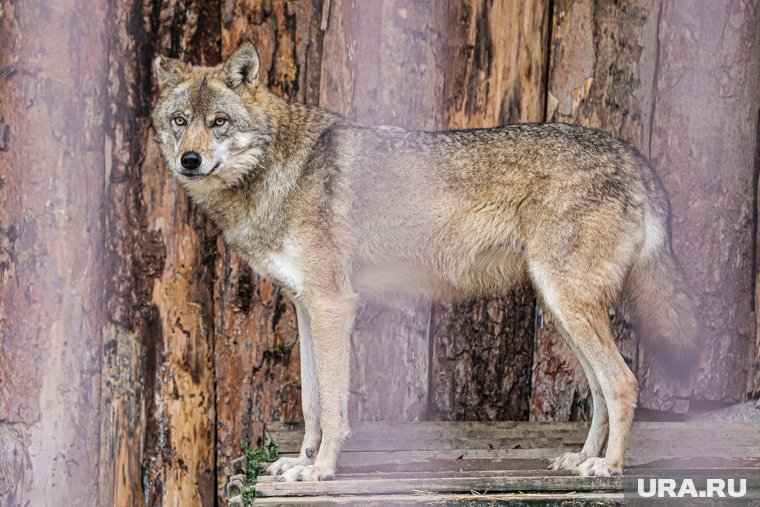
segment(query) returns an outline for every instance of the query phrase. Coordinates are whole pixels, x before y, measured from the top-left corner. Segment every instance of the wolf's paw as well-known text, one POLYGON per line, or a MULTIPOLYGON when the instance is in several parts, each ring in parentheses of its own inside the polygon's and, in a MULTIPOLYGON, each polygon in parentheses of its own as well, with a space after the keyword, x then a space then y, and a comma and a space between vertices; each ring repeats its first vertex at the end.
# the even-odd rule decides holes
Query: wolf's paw
POLYGON ((610 464, 606 458, 590 458, 575 468, 575 472, 581 476, 607 476, 622 475, 622 466, 614 466, 610 464))
POLYGON ((310 460, 307 458, 303 458, 299 457, 284 457, 277 460, 267 467, 266 472, 271 475, 279 475, 295 467, 300 466, 308 465, 310 460))
POLYGON ((331 468, 315 465, 308 465, 306 466, 295 466, 280 476, 279 480, 285 482, 306 481, 329 480, 334 479, 334 470, 331 468))
POLYGON ((552 460, 548 468, 555 470, 573 470, 582 463, 587 460, 588 456, 582 452, 573 453, 571 452, 567 452, 552 460))

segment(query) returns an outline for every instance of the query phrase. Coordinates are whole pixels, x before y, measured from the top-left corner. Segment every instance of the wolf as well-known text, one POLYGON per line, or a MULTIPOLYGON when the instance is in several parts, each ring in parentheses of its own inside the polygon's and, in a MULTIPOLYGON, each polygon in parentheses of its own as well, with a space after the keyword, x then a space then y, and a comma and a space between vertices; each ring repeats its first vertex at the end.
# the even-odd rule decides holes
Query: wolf
POLYGON ((301 353, 302 404, 306 431, 299 456, 278 459, 267 470, 284 481, 332 479, 342 444, 348 433, 349 339, 358 297, 462 298, 498 294, 519 283, 532 283, 540 305, 579 359, 591 389, 594 415, 582 450, 565 453, 550 462, 549 468, 573 470, 583 476, 605 476, 622 473, 625 449, 637 399, 637 381, 616 347, 607 315, 612 304, 625 300, 649 354, 671 368, 693 363, 700 328, 692 298, 671 249, 668 198, 650 163, 635 149, 599 131, 565 124, 521 124, 483 129, 430 132, 360 125, 325 110, 280 99, 259 83, 259 58, 253 43, 245 42, 222 64, 208 68, 158 56, 154 65, 160 92, 152 116, 155 138, 170 170, 191 197, 215 221, 227 241, 256 272, 281 284, 296 307, 301 353))

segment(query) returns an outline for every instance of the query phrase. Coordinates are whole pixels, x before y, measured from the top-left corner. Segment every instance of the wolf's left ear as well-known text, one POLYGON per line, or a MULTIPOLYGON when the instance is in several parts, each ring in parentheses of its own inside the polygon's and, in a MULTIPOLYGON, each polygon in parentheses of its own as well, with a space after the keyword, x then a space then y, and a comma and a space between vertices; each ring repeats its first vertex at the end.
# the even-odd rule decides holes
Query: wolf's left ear
POLYGON ((235 90, 242 85, 246 87, 254 87, 258 84, 259 62, 258 54, 252 42, 246 41, 239 46, 230 56, 224 64, 224 70, 226 82, 231 89, 235 90))
POLYGON ((177 59, 165 58, 159 55, 154 59, 154 68, 157 81, 160 90, 177 85, 186 79, 186 75, 188 70, 188 65, 177 59))

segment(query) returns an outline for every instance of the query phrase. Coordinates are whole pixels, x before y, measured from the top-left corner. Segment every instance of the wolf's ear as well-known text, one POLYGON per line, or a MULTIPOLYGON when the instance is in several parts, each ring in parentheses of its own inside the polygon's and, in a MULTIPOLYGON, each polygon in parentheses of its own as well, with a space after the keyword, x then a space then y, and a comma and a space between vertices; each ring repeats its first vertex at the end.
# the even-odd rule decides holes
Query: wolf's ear
POLYGON ((252 42, 246 41, 239 46, 229 57, 223 66, 226 83, 231 89, 236 90, 242 85, 245 87, 254 87, 258 85, 259 62, 258 54, 252 42))
POLYGON ((189 70, 188 65, 177 59, 173 59, 165 58, 161 56, 157 56, 154 61, 154 67, 158 84, 160 90, 177 85, 186 79, 187 71, 189 70))

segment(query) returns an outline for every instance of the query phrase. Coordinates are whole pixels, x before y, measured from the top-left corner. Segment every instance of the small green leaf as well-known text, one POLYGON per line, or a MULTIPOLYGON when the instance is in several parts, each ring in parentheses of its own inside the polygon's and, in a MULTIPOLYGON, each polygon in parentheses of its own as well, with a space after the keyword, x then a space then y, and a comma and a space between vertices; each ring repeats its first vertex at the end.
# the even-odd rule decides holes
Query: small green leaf
POLYGON ((279 447, 277 443, 272 440, 271 436, 268 436, 263 446, 256 448, 252 447, 249 442, 241 439, 240 446, 247 459, 246 478, 247 485, 243 488, 243 501, 246 507, 251 505, 255 496, 255 485, 259 470, 259 464, 263 462, 269 462, 274 461, 278 458, 279 447))

